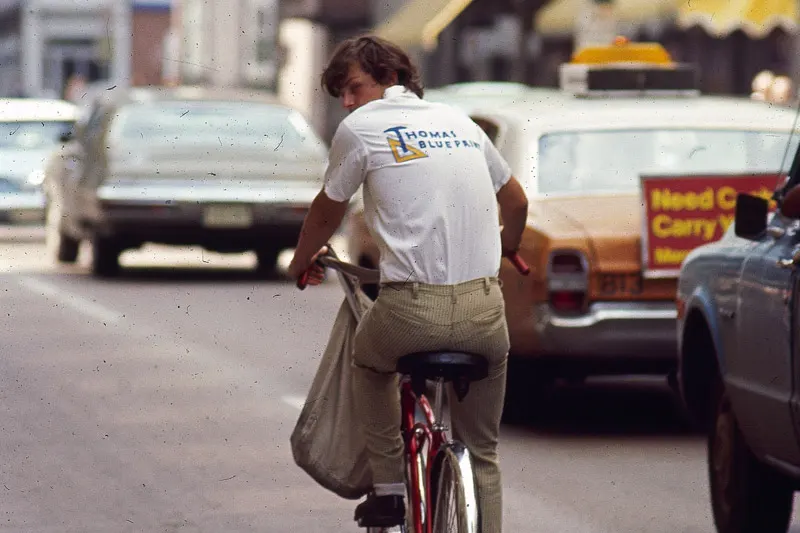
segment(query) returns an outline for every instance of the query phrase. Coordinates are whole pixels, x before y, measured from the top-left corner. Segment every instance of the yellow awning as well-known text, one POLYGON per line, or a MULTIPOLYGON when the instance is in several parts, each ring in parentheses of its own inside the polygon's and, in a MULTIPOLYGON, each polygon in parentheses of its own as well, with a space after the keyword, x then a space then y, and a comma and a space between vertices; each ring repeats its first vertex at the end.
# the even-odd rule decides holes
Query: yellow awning
POLYGON ((686 0, 681 3, 677 22, 680 27, 687 28, 696 25, 700 25, 710 34, 717 37, 723 37, 736 30, 742 29, 750 38, 760 38, 765 36, 775 29, 781 27, 791 32, 796 31, 798 26, 798 11, 797 0, 686 0))
POLYGON ((412 47, 421 46, 427 50, 436 48, 439 35, 473 0, 409 0, 397 12, 381 25, 374 29, 375 34, 402 47, 412 47))
MULTIPOLYGON (((535 31, 542 35, 570 34, 574 33, 578 17, 584 7, 590 0, 552 0, 536 14, 534 25, 535 31)), ((614 0, 613 5, 618 22, 623 24, 640 23, 674 15, 678 8, 679 0, 614 0)), ((695 0, 691 0, 693 4, 695 0)))

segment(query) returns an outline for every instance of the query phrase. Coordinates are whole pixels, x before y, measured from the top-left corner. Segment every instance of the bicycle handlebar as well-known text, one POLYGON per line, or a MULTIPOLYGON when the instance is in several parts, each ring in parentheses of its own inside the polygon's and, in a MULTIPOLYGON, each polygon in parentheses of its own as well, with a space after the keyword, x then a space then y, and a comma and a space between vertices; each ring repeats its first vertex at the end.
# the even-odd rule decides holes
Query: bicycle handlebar
POLYGON ((510 254, 504 255, 514 266, 521 275, 526 275, 530 274, 530 268, 521 256, 516 252, 510 254))
MULTIPOLYGON (((314 261, 321 266, 335 268, 338 270, 343 270, 352 275, 359 278, 363 278, 368 277, 372 270, 352 264, 344 262, 339 260, 332 248, 328 245, 329 252, 314 261)), ((525 261, 517 252, 503 255, 509 260, 521 275, 530 275, 530 268, 525 261)), ((296 284, 300 290, 304 290, 308 284, 309 273, 306 271, 301 275, 296 284)))

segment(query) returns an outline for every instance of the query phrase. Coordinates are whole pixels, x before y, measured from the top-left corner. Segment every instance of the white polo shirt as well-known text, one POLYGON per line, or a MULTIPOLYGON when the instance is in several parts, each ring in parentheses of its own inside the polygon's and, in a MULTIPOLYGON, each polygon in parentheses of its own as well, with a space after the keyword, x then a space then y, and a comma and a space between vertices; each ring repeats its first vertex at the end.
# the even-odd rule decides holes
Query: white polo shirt
POLYGON ((363 184, 365 221, 380 251, 381 282, 418 282, 430 284, 453 284, 498 274, 501 260, 501 247, 496 192, 511 178, 510 168, 481 128, 462 112, 446 104, 427 102, 401 86, 393 86, 386 90, 383 98, 360 107, 341 122, 333 138, 324 189, 328 197, 339 202, 348 201, 363 184))

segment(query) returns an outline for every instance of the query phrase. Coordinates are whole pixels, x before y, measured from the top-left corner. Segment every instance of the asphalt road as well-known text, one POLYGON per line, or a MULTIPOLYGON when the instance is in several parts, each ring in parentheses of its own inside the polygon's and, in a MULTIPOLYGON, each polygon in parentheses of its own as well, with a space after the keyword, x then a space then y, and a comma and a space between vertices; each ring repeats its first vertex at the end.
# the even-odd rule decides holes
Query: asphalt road
MULTIPOLYGON (((89 276, 86 249, 75 266, 56 267, 46 259, 40 231, 0 229, 0 347, 0 430, 0 532, 301 532, 359 531, 351 521, 354 502, 343 500, 319 487, 293 463, 288 441, 343 293, 335 282, 301 292, 283 279, 260 281, 249 272, 256 259, 248 255, 223 256, 192 249, 150 248, 125 254, 120 278, 100 281, 89 276)), ((704 439, 685 428, 673 397, 660 380, 597 381, 584 387, 561 387, 548 398, 543 420, 503 428, 502 447, 506 532, 566 533, 713 533, 706 486, 704 439)))

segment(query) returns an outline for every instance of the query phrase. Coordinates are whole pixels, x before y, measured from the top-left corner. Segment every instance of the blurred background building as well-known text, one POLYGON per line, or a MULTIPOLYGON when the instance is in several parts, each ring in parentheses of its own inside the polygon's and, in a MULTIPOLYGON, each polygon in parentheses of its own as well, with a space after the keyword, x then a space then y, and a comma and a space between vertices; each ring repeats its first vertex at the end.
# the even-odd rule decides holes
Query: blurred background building
POLYGON ((407 48, 422 67, 426 86, 433 87, 460 81, 507 80, 554 87, 558 82, 558 66, 569 59, 575 48, 591 42, 609 42, 616 35, 662 43, 677 60, 699 65, 704 92, 749 95, 754 76, 766 70, 797 83, 800 78, 797 31, 799 0, 0 0, 0 95, 50 96, 80 99, 88 86, 103 89, 138 85, 186 83, 252 87, 273 91, 305 113, 327 139, 343 115, 339 107, 319 89, 319 75, 333 46, 343 38, 373 31, 407 48))

